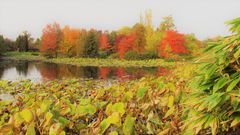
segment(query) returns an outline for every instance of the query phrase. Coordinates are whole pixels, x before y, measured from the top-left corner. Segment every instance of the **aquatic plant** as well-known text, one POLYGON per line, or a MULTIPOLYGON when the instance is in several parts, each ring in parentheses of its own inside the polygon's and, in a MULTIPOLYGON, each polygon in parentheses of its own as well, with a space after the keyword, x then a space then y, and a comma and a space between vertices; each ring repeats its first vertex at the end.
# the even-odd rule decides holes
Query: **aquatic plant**
POLYGON ((175 134, 180 133, 181 119, 181 103, 184 91, 184 83, 174 81, 174 79, 169 79, 162 77, 158 78, 143 78, 139 80, 124 82, 112 81, 114 82, 87 80, 62 80, 50 81, 45 83, 37 84, 27 81, 16 82, 0 81, 0 89, 1 93, 9 94, 13 96, 15 100, 4 100, 0 101, 0 132, 3 134, 77 134, 103 134, 107 133, 112 134, 123 134, 127 135, 134 134, 175 134))

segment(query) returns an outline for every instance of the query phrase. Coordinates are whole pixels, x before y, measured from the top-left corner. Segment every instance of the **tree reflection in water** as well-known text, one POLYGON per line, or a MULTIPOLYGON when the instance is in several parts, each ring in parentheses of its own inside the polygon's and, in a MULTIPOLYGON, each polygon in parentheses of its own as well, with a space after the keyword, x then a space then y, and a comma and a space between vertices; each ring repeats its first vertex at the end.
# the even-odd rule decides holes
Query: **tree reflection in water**
POLYGON ((66 79, 88 78, 97 79, 101 79, 105 80, 110 79, 128 80, 137 79, 146 76, 164 76, 170 73, 168 68, 158 67, 126 67, 128 68, 122 67, 81 67, 72 65, 62 64, 49 63, 33 61, 22 61, 2 60, 4 61, 0 61, 0 77, 5 76, 12 75, 10 76, 19 76, 23 77, 27 78, 28 75, 32 79, 36 73, 41 80, 66 79), (11 72, 11 74, 6 70, 11 68, 16 68, 17 72, 15 73, 11 72))
POLYGON ((18 72, 18 74, 22 75, 27 76, 28 72, 28 68, 29 62, 27 61, 16 61, 17 63, 15 67, 17 72, 18 72))

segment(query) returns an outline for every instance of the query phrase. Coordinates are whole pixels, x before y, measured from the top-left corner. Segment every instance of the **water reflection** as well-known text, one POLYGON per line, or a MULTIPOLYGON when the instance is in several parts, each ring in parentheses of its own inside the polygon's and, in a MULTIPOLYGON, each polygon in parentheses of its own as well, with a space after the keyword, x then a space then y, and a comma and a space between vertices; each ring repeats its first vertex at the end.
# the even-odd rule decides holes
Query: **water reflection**
POLYGON ((1 60, 0 63, 0 79, 5 80, 11 80, 13 81, 25 79, 29 79, 33 81, 38 81, 68 78, 68 79, 75 78, 81 78, 104 79, 119 79, 123 80, 127 79, 128 80, 140 78, 146 76, 164 76, 168 74, 169 73, 169 69, 164 68, 160 67, 150 67, 146 68, 146 67, 142 68, 132 67, 128 68, 120 67, 80 67, 72 65, 60 64, 48 63, 37 61, 10 60, 1 60))
POLYGON ((16 72, 17 70, 18 74, 22 75, 27 76, 28 70, 29 65, 27 64, 30 62, 24 61, 17 61, 17 63, 15 67, 16 67, 16 72))

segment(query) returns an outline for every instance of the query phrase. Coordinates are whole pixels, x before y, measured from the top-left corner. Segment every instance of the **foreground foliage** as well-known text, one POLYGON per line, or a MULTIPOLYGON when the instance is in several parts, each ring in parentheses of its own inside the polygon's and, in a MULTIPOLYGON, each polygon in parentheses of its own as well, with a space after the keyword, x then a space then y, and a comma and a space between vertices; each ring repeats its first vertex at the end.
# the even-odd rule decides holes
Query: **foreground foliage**
POLYGON ((0 114, 1 118, 0 122, 2 134, 8 134, 12 133, 19 134, 49 134, 71 134, 75 133, 86 134, 102 134, 106 133, 115 134, 124 134, 128 135, 133 134, 155 134, 159 133, 164 134, 176 134, 180 132, 181 118, 181 99, 184 94, 184 81, 174 82, 175 78, 167 78, 162 77, 158 78, 142 78, 141 80, 126 82, 121 82, 117 81, 109 82, 89 80, 75 80, 51 81, 46 83, 38 84, 31 83, 30 81, 14 82, 0 81, 0 89, 1 93, 10 94, 14 97, 14 100, 6 100, 0 101, 0 114))
POLYGON ((203 63, 200 69, 200 74, 193 80, 191 84, 194 91, 193 92, 187 102, 186 107, 187 107, 186 112, 188 113, 188 117, 186 121, 184 126, 186 133, 196 134, 201 133, 224 134, 236 134, 240 132, 239 126, 240 122, 240 110, 239 101, 240 93, 239 95, 240 85, 240 26, 240 18, 238 18, 228 22, 231 26, 230 30, 237 33, 233 35, 223 38, 218 41, 210 43, 209 47, 205 51, 205 56, 200 60, 204 62, 203 63))

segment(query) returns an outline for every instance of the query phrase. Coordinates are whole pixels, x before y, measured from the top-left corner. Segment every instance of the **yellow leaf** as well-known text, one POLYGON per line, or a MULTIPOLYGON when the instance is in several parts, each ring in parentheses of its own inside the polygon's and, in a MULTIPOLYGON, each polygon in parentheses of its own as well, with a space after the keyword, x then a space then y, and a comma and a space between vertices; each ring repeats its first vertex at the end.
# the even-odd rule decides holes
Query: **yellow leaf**
POLYGON ((169 98, 168 103, 168 107, 171 108, 173 107, 174 103, 174 97, 171 95, 169 98))
POLYGON ((240 122, 240 116, 236 116, 238 117, 235 117, 231 124, 231 127, 237 126, 240 122))
POLYGON ((34 117, 33 116, 32 112, 28 109, 25 109, 21 111, 20 114, 23 119, 27 122, 28 122, 28 123, 32 121, 34 117))

